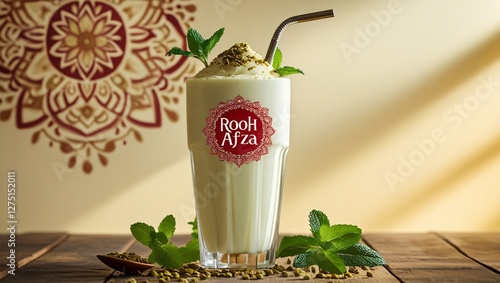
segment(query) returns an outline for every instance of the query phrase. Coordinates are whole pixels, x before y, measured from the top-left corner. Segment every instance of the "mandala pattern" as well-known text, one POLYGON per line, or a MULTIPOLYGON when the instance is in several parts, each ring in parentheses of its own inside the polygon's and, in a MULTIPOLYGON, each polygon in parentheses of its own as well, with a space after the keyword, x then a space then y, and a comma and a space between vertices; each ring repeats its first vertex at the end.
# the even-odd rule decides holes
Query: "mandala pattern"
POLYGON ((185 34, 194 17, 196 7, 191 0, 99 0, 37 1, 8 0, 0 2, 0 122, 15 120, 17 128, 32 131, 32 144, 36 143, 45 138, 51 147, 57 145, 68 157, 68 165, 70 169, 80 163, 84 172, 90 174, 97 159, 105 167, 108 163, 107 154, 113 152, 118 144, 126 144, 127 138, 132 137, 138 142, 142 141, 141 128, 160 128, 163 122, 176 122, 178 118, 179 97, 184 93, 185 79, 195 73, 195 63, 185 57, 164 55, 171 47, 176 46, 186 49, 185 34))
POLYGON ((272 125, 272 117, 269 116, 269 109, 261 106, 259 102, 253 102, 238 96, 224 103, 222 102, 215 108, 210 110, 210 114, 206 119, 206 125, 202 132, 207 137, 206 144, 211 147, 211 154, 218 156, 220 160, 235 164, 239 167, 244 164, 260 160, 262 156, 268 154, 268 147, 272 145, 272 141, 271 136, 276 132, 272 125), (222 122, 223 119, 228 122, 222 122))

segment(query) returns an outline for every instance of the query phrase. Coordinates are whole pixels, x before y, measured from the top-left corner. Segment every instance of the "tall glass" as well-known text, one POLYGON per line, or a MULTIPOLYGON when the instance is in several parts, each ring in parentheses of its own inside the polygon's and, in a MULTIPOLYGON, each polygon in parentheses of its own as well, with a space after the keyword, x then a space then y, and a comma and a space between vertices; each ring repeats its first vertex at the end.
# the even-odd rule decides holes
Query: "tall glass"
POLYGON ((274 266, 278 237, 278 230, 286 154, 289 146, 290 123, 289 119, 290 97, 290 81, 286 78, 267 78, 263 79, 246 76, 191 78, 187 80, 187 111, 188 145, 190 151, 200 246, 201 265, 207 268, 265 268, 274 266))

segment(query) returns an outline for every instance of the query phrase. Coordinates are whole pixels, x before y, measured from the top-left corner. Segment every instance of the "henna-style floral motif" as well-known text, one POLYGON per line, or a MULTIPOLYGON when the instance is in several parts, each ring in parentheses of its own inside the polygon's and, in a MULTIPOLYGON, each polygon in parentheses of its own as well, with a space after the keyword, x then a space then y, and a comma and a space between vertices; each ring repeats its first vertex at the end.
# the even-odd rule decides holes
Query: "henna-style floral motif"
POLYGON ((181 56, 164 56, 172 46, 180 46, 186 49, 185 34, 196 10, 192 0, 172 0, 168 1, 146 0, 91 0, 87 1, 71 0, 26 1, 8 0, 0 2, 0 121, 6 122, 13 118, 18 129, 32 130, 32 144, 38 143, 42 137, 47 139, 50 146, 57 145, 68 157, 68 165, 70 169, 80 163, 84 172, 91 173, 95 160, 105 167, 108 163, 107 154, 114 151, 117 145, 126 143, 130 136, 140 143, 142 139, 141 128, 160 128, 164 121, 176 122, 178 118, 179 97, 183 94, 185 79, 194 74, 195 64, 181 56))

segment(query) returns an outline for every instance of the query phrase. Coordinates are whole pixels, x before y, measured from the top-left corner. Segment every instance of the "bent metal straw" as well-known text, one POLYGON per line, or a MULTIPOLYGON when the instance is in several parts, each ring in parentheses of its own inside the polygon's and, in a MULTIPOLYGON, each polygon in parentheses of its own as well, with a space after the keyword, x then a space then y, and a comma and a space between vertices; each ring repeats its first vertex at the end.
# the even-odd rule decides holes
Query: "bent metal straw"
POLYGON ((271 40, 265 59, 268 63, 272 64, 274 54, 278 45, 279 37, 280 39, 281 34, 287 26, 291 24, 304 22, 334 17, 334 13, 333 9, 329 9, 331 10, 327 10, 316 12, 310 13, 294 16, 287 19, 280 24, 275 31, 271 40))

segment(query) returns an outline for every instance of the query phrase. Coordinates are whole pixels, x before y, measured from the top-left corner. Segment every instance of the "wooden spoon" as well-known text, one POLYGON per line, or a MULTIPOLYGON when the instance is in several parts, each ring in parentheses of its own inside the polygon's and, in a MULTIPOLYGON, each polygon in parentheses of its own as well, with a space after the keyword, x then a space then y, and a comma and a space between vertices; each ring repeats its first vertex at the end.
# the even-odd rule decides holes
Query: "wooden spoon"
POLYGON ((146 271, 155 267, 153 264, 143 263, 138 262, 114 257, 105 255, 97 255, 97 258, 102 262, 109 267, 122 272, 126 274, 132 275, 136 275, 141 274, 146 271))

